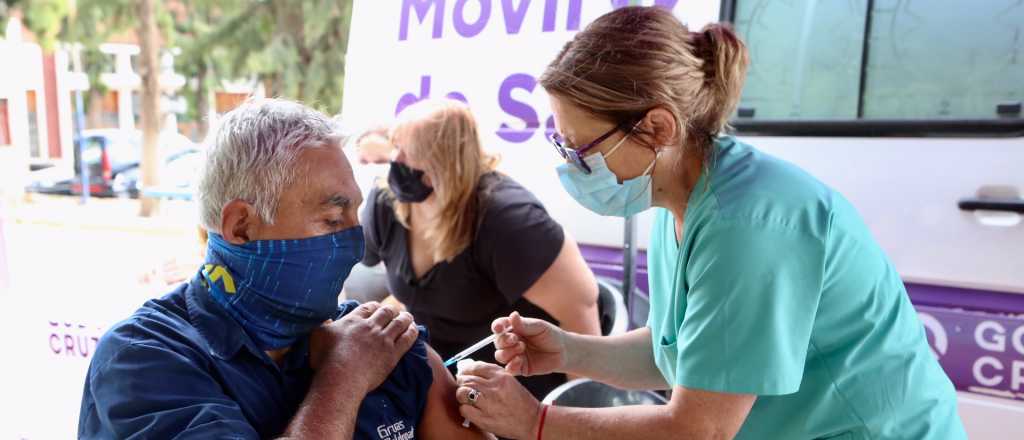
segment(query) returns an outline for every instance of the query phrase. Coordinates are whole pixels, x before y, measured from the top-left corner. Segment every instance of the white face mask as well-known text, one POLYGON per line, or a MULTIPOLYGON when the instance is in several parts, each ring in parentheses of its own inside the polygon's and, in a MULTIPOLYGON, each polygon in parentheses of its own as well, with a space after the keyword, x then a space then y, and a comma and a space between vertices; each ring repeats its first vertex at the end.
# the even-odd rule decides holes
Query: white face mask
POLYGON ((579 203, 588 209, 600 215, 608 216, 629 217, 644 211, 652 206, 652 189, 651 174, 657 159, 657 155, 641 176, 618 183, 618 178, 607 166, 605 159, 615 153, 630 135, 627 134, 605 154, 591 154, 583 159, 592 172, 588 175, 574 165, 565 163, 557 167, 560 181, 567 192, 579 203))

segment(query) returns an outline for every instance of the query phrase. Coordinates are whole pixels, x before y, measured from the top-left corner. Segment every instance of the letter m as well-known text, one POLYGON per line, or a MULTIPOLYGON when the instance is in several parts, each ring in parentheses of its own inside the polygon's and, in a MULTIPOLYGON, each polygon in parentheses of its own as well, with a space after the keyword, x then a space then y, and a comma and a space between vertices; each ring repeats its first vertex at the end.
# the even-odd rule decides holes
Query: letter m
POLYGON ((433 9, 433 25, 432 38, 436 39, 442 37, 442 31, 444 11, 444 0, 402 0, 402 8, 399 35, 399 41, 405 41, 408 37, 409 17, 414 8, 419 23, 422 24, 426 21, 428 13, 433 9))

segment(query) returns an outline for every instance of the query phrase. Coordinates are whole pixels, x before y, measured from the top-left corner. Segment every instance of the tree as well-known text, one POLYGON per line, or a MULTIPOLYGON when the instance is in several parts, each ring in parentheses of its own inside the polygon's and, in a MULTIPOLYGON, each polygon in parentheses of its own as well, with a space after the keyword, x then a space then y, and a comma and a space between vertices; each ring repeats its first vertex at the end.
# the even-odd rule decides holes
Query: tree
POLYGON ((0 24, 6 25, 13 11, 17 10, 21 11, 23 24, 36 36, 38 42, 45 52, 51 52, 55 46, 62 22, 68 13, 69 5, 67 0, 35 0, 31 1, 15 0, 1 0, 0 5, 0 24))
MULTIPOLYGON (((96 105, 102 94, 102 85, 99 76, 105 64, 105 57, 97 48, 116 34, 133 30, 140 45, 138 72, 142 78, 140 120, 143 141, 140 165, 143 188, 158 185, 159 160, 158 145, 161 121, 159 77, 160 69, 159 63, 160 41, 172 42, 173 33, 171 16, 161 3, 150 0, 80 0, 72 4, 60 35, 62 40, 80 43, 83 48, 83 63, 89 76, 91 87, 91 105, 96 105)), ((159 208, 158 200, 142 196, 140 206, 140 216, 153 216, 159 208)))
POLYGON ((223 20, 225 12, 240 10, 243 6, 237 1, 194 0, 189 2, 188 9, 175 20, 174 27, 180 52, 175 59, 175 70, 190 79, 182 91, 189 104, 189 109, 185 118, 198 122, 198 138, 204 138, 209 130, 209 121, 207 117, 212 103, 213 92, 221 80, 228 79, 222 74, 229 71, 226 49, 209 44, 206 40, 217 29, 217 23, 223 20))
POLYGON ((227 68, 221 75, 232 78, 253 78, 263 84, 268 95, 300 100, 311 106, 332 113, 340 110, 342 99, 345 61, 352 8, 352 0, 264 0, 255 2, 218 2, 221 23, 196 39, 192 50, 216 55, 227 68))
MULTIPOLYGON (((140 48, 139 73, 142 79, 140 112, 143 138, 143 152, 140 165, 143 188, 153 187, 159 183, 159 165, 158 142, 161 124, 159 73, 160 75, 158 34, 153 0, 138 0, 136 5, 138 21, 137 32, 140 48)), ((140 197, 141 203, 140 215, 147 217, 154 215, 158 208, 159 199, 149 198, 144 195, 140 197)))

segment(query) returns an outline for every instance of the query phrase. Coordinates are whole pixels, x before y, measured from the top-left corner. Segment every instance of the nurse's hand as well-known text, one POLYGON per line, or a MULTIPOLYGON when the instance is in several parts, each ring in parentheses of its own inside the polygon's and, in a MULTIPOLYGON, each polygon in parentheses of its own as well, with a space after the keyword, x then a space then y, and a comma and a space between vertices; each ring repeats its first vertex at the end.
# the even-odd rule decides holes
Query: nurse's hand
POLYGON ((473 362, 456 376, 458 387, 456 391, 456 398, 460 405, 460 414, 482 430, 504 438, 523 439, 535 438, 541 405, 513 376, 498 365, 481 362, 473 362), (475 402, 470 400, 470 394, 476 392, 475 402))
POLYGON ((567 363, 566 334, 562 329, 544 320, 521 317, 518 312, 513 312, 510 316, 496 319, 492 324, 492 331, 497 334, 501 334, 495 341, 496 352, 494 357, 499 363, 506 364, 504 369, 513 374, 527 376, 540 375, 564 371, 567 363))

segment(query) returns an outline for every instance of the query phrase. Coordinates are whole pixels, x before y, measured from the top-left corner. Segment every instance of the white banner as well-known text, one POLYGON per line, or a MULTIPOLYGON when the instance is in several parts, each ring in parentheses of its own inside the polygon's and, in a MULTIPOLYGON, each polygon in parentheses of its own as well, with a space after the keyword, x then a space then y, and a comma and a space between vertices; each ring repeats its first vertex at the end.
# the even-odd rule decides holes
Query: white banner
MULTIPOLYGON (((486 148, 503 156, 501 169, 532 191, 545 205, 554 218, 581 242, 617 246, 622 244, 622 220, 598 216, 582 208, 562 190, 554 169, 562 159, 545 140, 545 127, 553 127, 547 96, 535 80, 570 38, 595 18, 631 2, 623 0, 416 0, 374 1, 356 0, 347 58, 343 115, 344 124, 358 127, 389 120, 404 106, 428 97, 450 97, 468 102, 476 114, 486 148)), ((658 1, 640 2, 672 9, 683 22, 696 29, 719 18, 719 1, 658 1)), ((382 167, 356 167, 357 176, 365 192, 373 174, 382 171, 382 167)), ((639 243, 646 246, 651 215, 641 215, 639 243)))

